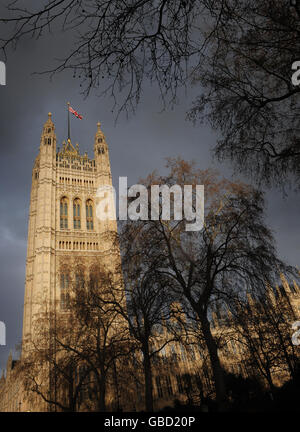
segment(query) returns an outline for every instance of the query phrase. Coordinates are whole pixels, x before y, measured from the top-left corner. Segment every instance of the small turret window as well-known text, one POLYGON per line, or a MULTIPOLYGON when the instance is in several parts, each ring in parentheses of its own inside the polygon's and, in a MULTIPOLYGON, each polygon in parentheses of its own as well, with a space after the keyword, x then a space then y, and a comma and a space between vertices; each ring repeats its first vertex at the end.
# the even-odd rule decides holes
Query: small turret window
POLYGON ((74 229, 80 229, 81 227, 81 204, 79 199, 75 199, 73 205, 73 213, 74 229))
POLYGON ((98 143, 102 143, 103 141, 103 139, 102 138, 98 138, 98 143))
POLYGON ((51 145, 51 138, 48 138, 48 145, 51 145))
POLYGON ((68 227, 68 201, 66 197, 65 197, 61 199, 60 206, 60 228, 63 229, 67 229, 68 227))
POLYGON ((98 154, 104 154, 104 149, 101 145, 101 147, 98 147, 98 154))
POLYGON ((86 214, 87 230, 92 230, 94 229, 93 224, 93 202, 90 200, 89 199, 86 203, 86 214))

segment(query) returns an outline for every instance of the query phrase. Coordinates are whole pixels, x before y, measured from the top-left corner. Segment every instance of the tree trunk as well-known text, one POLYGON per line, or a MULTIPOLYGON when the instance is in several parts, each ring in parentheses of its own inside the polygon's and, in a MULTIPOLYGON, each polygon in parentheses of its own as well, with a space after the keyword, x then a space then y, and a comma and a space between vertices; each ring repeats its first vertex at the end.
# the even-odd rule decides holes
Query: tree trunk
POLYGON ((273 395, 276 389, 275 385, 274 385, 270 369, 267 365, 265 368, 267 382, 268 382, 271 394, 273 395))
POLYGON ((216 394, 216 398, 218 406, 219 411, 226 411, 227 406, 227 402, 225 380, 224 371, 222 367, 218 356, 217 347, 214 339, 211 333, 210 324, 206 316, 200 311, 198 314, 201 324, 204 337, 208 351, 210 359, 213 375, 215 386, 216 394))
POLYGON ((276 327, 277 333, 279 337, 281 347, 283 351, 283 354, 287 364, 289 371, 291 379, 294 379, 295 377, 295 372, 294 368, 290 359, 289 353, 287 351, 285 343, 284 338, 278 324, 276 322, 276 327))
POLYGON ((119 388, 118 377, 116 363, 114 359, 113 366, 113 374, 114 378, 115 396, 116 400, 115 404, 116 406, 116 410, 119 411, 120 409, 120 401, 119 388))
POLYGON ((98 406, 98 411, 101 412, 105 412, 106 410, 106 386, 105 377, 104 379, 100 378, 100 379, 98 382, 99 387, 98 406))
POLYGON ((74 397, 74 391, 73 384, 71 380, 69 380, 68 393, 69 393, 68 398, 68 407, 69 407, 68 411, 73 412, 77 411, 76 410, 76 401, 74 397))
POLYGON ((143 352, 144 358, 143 362, 144 370, 145 394, 145 408, 147 412, 152 412, 153 410, 153 399, 152 378, 152 374, 151 361, 149 353, 149 346, 147 341, 143 345, 143 352))

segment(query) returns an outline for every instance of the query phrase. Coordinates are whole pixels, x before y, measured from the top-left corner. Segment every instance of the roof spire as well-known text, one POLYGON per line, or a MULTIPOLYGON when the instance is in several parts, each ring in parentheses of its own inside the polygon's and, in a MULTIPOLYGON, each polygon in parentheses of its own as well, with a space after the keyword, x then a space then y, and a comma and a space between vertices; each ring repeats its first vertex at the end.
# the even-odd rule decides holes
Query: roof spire
POLYGON ((98 144, 105 144, 106 142, 105 136, 101 129, 101 124, 99 120, 97 123, 97 131, 95 135, 95 145, 94 147, 95 149, 98 144))
POLYGON ((49 125, 52 126, 54 125, 52 119, 52 114, 50 111, 48 114, 48 118, 46 122, 45 121, 45 126, 49 125))
POLYGON ((49 140, 48 139, 50 138, 53 139, 57 138, 55 136, 55 128, 54 124, 52 120, 52 114, 51 112, 48 113, 48 117, 46 121, 43 126, 41 138, 44 145, 45 139, 49 140))

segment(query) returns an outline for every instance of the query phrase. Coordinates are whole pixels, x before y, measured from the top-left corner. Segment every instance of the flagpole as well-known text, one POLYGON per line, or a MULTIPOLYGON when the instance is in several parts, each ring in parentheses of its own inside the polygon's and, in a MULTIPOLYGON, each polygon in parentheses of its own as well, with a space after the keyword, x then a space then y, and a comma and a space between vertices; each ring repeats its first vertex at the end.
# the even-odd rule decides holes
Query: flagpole
POLYGON ((68 141, 71 140, 70 135, 70 112, 69 107, 70 109, 70 104, 69 102, 67 103, 68 107, 68 141))

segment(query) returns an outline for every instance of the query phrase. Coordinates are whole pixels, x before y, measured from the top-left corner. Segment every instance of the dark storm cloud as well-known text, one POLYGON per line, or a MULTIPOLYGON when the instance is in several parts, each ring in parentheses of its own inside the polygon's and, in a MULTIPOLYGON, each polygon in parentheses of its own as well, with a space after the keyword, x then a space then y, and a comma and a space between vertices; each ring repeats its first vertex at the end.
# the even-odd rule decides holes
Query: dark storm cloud
MULTIPOLYGON (((81 95, 78 81, 73 79, 71 72, 58 75, 51 83, 47 76, 33 76, 32 72, 47 69, 52 63, 52 59, 60 57, 67 52, 70 41, 69 36, 64 36, 62 44, 59 36, 48 36, 40 41, 28 40, 19 45, 17 51, 10 54, 7 64, 7 87, 0 87, 0 142, 1 160, 0 183, 0 239, 0 320, 5 322, 7 327, 7 347, 0 347, 0 368, 5 367, 8 352, 21 340, 28 214, 31 182, 31 170, 38 151, 41 131, 43 124, 47 119, 47 113, 51 110, 56 128, 58 147, 66 136, 67 131, 66 116, 66 102, 68 101, 85 117, 82 121, 72 118, 72 136, 73 142, 79 141, 81 152, 88 151, 91 157, 97 120, 100 120, 110 148, 110 154, 114 184, 117 185, 119 176, 128 176, 128 185, 133 184, 155 169, 161 172, 165 163, 164 158, 180 156, 188 160, 194 159, 200 168, 205 169, 213 165, 223 174, 227 176, 231 174, 229 165, 213 163, 211 153, 216 137, 208 127, 194 127, 184 119, 193 97, 192 90, 189 95, 182 94, 180 104, 174 109, 160 113, 159 95, 150 86, 145 88, 143 99, 136 115, 127 120, 123 115, 115 126, 115 114, 111 113, 112 101, 108 98, 99 98, 94 94, 85 101, 81 95)), ((274 230, 280 255, 293 265, 299 264, 299 195, 292 194, 285 200, 279 191, 270 191, 268 195, 268 221, 274 230)))

